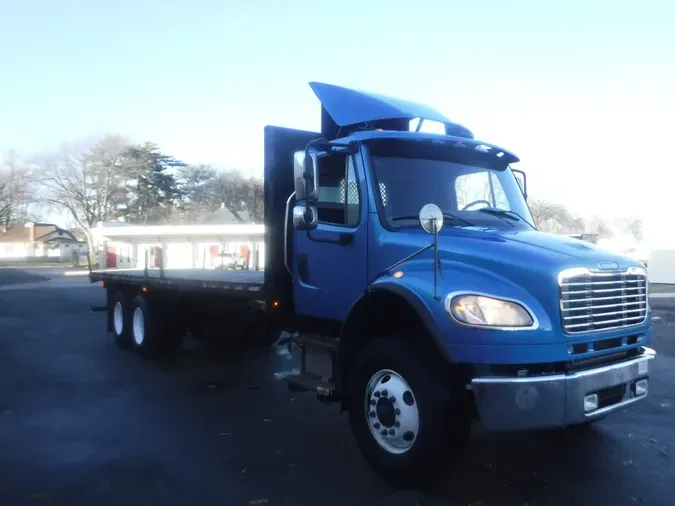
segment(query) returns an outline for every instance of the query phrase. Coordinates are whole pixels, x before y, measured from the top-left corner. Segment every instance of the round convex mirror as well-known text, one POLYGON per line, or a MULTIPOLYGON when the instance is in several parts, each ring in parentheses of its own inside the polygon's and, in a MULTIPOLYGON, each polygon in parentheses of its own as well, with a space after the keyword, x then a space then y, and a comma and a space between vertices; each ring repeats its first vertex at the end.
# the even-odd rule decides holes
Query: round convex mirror
POLYGON ((422 207, 419 214, 419 218, 421 225, 425 232, 432 234, 434 233, 434 222, 435 224, 435 231, 440 231, 443 225, 443 216, 442 212, 438 206, 430 203, 422 207))

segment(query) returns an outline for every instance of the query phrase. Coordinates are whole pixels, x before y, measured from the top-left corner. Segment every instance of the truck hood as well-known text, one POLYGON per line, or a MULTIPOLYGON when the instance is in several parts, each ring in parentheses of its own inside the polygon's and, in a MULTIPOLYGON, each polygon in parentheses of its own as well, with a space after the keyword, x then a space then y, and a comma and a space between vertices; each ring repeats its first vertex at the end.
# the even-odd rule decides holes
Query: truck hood
POLYGON ((531 230, 515 230, 481 229, 473 227, 469 228, 450 230, 441 241, 443 249, 450 252, 465 253, 469 251, 479 256, 504 261, 505 256, 518 255, 518 263, 528 263, 533 260, 549 266, 553 265, 562 268, 581 265, 595 270, 599 261, 613 261, 618 263, 620 267, 627 263, 633 264, 627 258, 587 242, 564 236, 531 230), (448 240, 454 245, 445 244, 448 240))
MULTIPOLYGON (((600 262, 615 262, 620 270, 640 264, 634 260, 603 249, 595 245, 568 237, 531 230, 508 230, 476 227, 448 228, 439 233, 440 259, 445 268, 441 268, 441 282, 452 289, 459 278, 467 280, 466 276, 483 279, 488 278, 497 278, 525 288, 535 296, 549 294, 557 284, 558 272, 573 267, 585 267, 596 271, 600 262)), ((433 237, 420 230, 411 230, 394 233, 383 239, 387 265, 381 265, 383 269, 433 241, 433 237)), ((430 270, 431 253, 426 253, 409 262, 409 267, 415 270, 430 270)))

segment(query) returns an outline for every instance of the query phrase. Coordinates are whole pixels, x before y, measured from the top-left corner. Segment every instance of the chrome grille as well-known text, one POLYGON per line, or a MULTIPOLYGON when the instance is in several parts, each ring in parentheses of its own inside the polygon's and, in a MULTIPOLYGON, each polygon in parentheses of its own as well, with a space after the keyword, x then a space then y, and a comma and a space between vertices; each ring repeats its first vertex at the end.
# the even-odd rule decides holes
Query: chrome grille
POLYGON ((648 307, 647 278, 646 271, 641 268, 630 268, 623 272, 592 272, 584 268, 565 270, 559 276, 560 302, 563 330, 568 333, 577 333, 606 330, 637 325, 645 322, 648 307))

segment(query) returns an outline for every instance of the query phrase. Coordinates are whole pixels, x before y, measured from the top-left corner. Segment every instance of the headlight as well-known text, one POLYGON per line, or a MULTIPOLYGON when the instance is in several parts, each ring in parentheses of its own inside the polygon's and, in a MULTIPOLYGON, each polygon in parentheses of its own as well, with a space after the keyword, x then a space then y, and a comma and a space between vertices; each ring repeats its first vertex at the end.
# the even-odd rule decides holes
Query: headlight
POLYGON ((534 319, 528 310, 518 303, 480 295, 465 294, 453 296, 449 295, 445 300, 445 307, 447 312, 460 323, 473 326, 500 327, 526 328, 534 326, 534 319))

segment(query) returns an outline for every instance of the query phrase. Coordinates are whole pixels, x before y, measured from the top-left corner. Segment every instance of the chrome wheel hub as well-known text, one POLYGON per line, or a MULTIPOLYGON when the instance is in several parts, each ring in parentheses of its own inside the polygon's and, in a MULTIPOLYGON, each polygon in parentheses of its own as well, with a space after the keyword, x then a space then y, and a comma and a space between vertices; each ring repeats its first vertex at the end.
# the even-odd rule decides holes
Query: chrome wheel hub
POLYGON ((365 395, 365 412, 368 425, 374 438, 383 449, 392 454, 402 454, 408 451, 413 445, 417 437, 419 429, 419 413, 416 399, 409 385, 402 376, 391 370, 381 370, 374 374, 368 383, 365 395))

